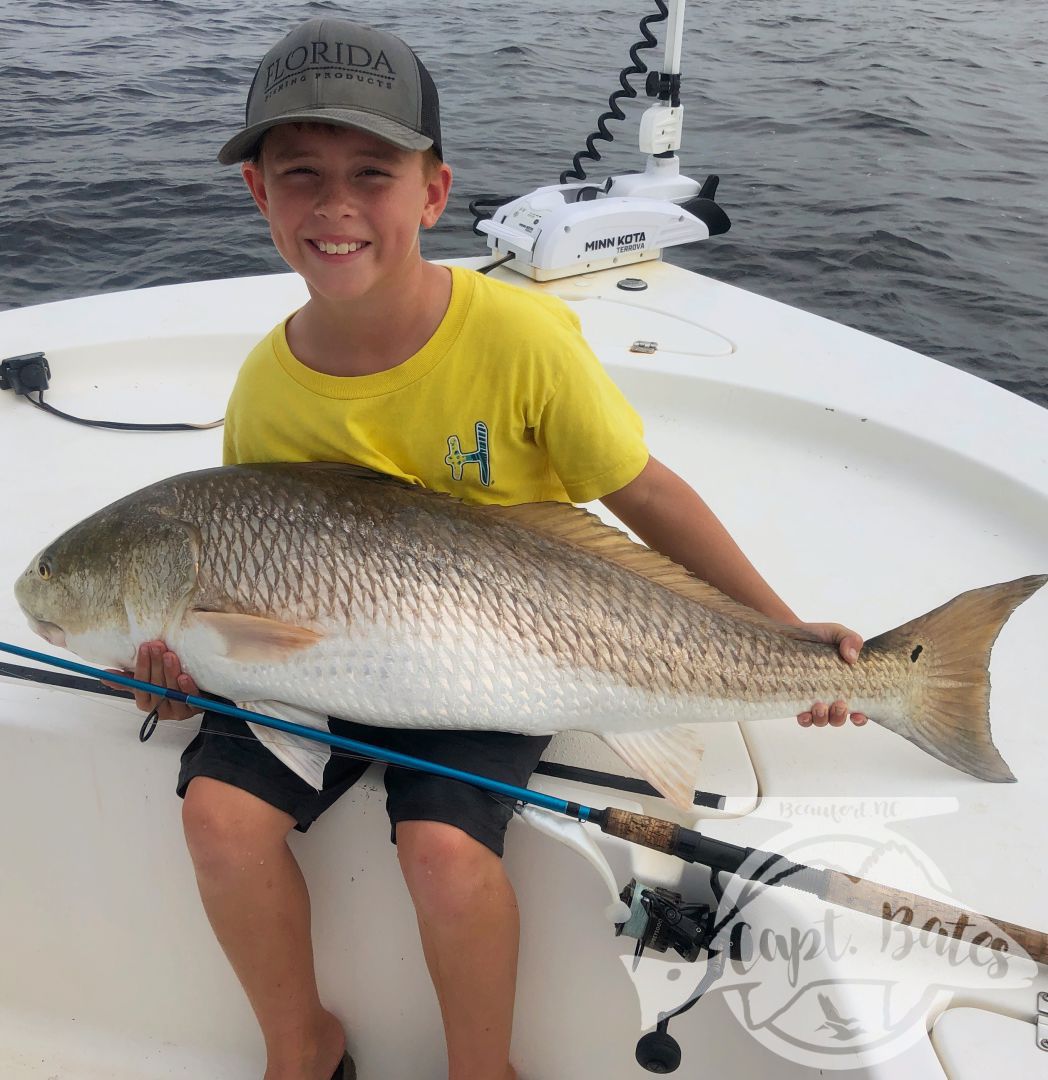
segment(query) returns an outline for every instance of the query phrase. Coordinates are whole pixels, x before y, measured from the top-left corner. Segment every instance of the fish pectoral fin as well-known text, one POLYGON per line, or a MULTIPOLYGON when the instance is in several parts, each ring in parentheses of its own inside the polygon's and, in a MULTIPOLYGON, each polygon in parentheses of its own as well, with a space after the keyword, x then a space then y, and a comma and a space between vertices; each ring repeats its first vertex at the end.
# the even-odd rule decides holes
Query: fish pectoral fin
POLYGON ((295 653, 318 643, 324 635, 303 627, 263 617, 244 614, 207 611, 194 611, 190 619, 202 625, 217 637, 216 651, 227 658, 243 662, 283 661, 295 653))
POLYGON ((600 733, 605 742, 643 779, 649 782, 672 804, 684 810, 694 811, 695 782, 698 775, 704 750, 699 725, 682 725, 674 727, 650 731, 619 734, 600 733))

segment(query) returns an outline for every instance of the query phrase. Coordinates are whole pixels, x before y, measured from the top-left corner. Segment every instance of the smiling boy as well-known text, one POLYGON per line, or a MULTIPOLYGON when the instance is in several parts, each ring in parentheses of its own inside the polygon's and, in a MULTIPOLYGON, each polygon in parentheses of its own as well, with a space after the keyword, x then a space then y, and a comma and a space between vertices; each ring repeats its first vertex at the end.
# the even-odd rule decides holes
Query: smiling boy
MULTIPOLYGON (((243 175, 283 258, 306 282, 310 300, 273 330, 247 357, 227 409, 224 462, 346 460, 481 503, 600 500, 642 539, 738 600, 784 622, 808 626, 852 661, 863 641, 838 624, 803 624, 762 579, 695 491, 647 453, 638 418, 588 348, 567 306, 469 271, 430 263, 419 252, 419 229, 434 226, 447 204, 452 172, 443 160, 436 90, 417 56, 396 37, 334 18, 302 24, 266 54, 251 87, 245 128, 221 149, 222 163, 242 162, 243 175)), ((349 1080, 355 1073, 341 1024, 321 1003, 314 975, 308 892, 286 839, 291 828, 303 830, 361 775, 364 765, 331 757, 317 776, 255 740, 244 726, 207 713, 199 734, 185 751, 179 783, 186 835, 207 915, 253 1007, 266 1043, 266 1080, 349 1080)), ((400 770, 386 770, 387 808, 445 1027, 449 1080, 511 1080, 510 1047, 518 942, 517 901, 500 859, 510 808, 466 785, 400 770)), ((331 730, 523 786, 549 740, 487 733, 383 731, 332 719, 331 730)), ((134 675, 193 693, 196 684, 162 642, 141 648, 134 675)), ((801 723, 844 724, 846 703, 814 706, 801 723)), ((185 719, 186 707, 140 693, 137 704, 167 719, 185 719)))
POLYGON ((451 275, 447 269, 418 258, 418 232, 435 224, 446 204, 451 182, 450 170, 435 154, 403 149, 365 131, 320 124, 284 124, 267 132, 263 153, 243 166, 244 179, 271 229, 274 245, 288 264, 306 280, 311 300, 287 323, 287 342, 295 356, 312 369, 336 376, 366 375, 388 368, 417 353, 433 335, 451 300, 451 275))

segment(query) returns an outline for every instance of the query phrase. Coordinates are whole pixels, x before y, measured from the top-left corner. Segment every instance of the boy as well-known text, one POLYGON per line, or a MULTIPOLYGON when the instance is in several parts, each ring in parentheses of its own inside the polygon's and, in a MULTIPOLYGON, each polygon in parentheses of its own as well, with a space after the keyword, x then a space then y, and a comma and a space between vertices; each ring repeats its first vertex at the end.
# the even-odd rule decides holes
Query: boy
MULTIPOLYGON (((305 279, 311 299, 256 347, 245 362, 227 409, 224 461, 349 460, 475 501, 509 503, 549 499, 582 502, 597 498, 648 543, 742 602, 785 622, 801 622, 759 576, 700 498, 679 478, 647 454, 637 417, 583 342, 575 317, 561 304, 456 267, 452 270, 421 259, 418 229, 434 226, 447 204, 452 172, 443 161, 436 89, 417 56, 396 37, 332 18, 300 25, 263 58, 249 93, 245 128, 221 149, 220 162, 237 163, 284 260, 305 279)), ((207 915, 256 1013, 268 1051, 265 1080, 347 1080, 355 1075, 340 1022, 321 1005, 314 977, 307 889, 285 839, 292 827, 303 830, 362 774, 365 765, 332 757, 318 792, 256 740, 240 725, 208 713, 184 756, 179 784, 186 835, 207 915)), ((507 1080, 519 927, 514 894, 500 861, 509 808, 461 784, 391 768, 385 777, 392 830, 444 1021, 450 1080, 507 1080)), ((332 730, 524 785, 549 740, 487 733, 389 731, 331 720, 332 730)), ((140 649, 135 675, 192 693, 196 686, 161 642, 140 649)), ((863 641, 836 623, 811 626, 851 662, 863 641)), ((842 701, 798 718, 806 725, 844 724, 847 706, 842 701)), ((172 720, 191 715, 184 707, 141 694, 137 704, 172 720)))

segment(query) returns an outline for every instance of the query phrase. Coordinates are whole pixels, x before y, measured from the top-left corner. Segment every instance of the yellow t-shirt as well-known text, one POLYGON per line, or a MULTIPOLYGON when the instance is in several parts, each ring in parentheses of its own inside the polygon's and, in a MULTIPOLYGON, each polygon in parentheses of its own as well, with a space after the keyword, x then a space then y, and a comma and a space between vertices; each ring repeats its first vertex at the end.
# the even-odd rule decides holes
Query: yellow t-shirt
POLYGON ((267 461, 341 461, 357 464, 476 502, 508 504, 547 500, 586 502, 616 491, 638 475, 648 458, 640 420, 583 339, 577 318, 562 301, 504 284, 462 267, 452 267, 452 294, 448 310, 433 336, 414 356, 383 372, 343 378, 317 372, 298 361, 289 349, 283 321, 253 349, 242 366, 227 408, 224 445, 225 464, 267 461))

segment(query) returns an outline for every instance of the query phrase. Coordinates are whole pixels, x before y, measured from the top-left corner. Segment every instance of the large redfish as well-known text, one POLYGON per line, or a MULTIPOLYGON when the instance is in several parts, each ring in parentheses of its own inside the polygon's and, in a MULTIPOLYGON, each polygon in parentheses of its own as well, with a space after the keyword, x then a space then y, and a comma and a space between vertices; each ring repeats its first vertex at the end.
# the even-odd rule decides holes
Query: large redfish
POLYGON ((966 593, 932 612, 869 641, 854 666, 805 631, 778 624, 737 603, 583 510, 566 505, 476 506, 352 466, 308 463, 235 466, 179 475, 123 498, 76 525, 37 555, 15 586, 18 600, 36 632, 86 659, 131 668, 139 643, 163 638, 202 688, 241 703, 272 703, 382 726, 483 729, 539 735, 577 728, 599 734, 636 772, 681 806, 690 806, 702 748, 700 723, 785 717, 838 698, 952 766, 989 781, 1015 779, 991 741, 988 716, 990 649, 1008 615, 1048 579, 1036 575, 966 593))

